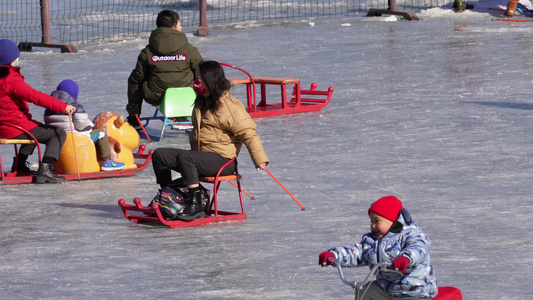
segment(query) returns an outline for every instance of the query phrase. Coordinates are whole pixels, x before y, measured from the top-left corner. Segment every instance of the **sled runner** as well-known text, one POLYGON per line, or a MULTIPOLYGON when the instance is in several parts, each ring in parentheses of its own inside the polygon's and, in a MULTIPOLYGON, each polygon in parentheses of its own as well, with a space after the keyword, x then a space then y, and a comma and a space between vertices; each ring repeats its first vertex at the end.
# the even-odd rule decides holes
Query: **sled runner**
POLYGON ((296 78, 266 77, 262 76, 258 77, 252 77, 247 71, 226 63, 219 64, 241 71, 248 76, 244 78, 229 78, 232 85, 244 84, 246 87, 246 109, 252 118, 265 117, 320 110, 328 104, 334 91, 333 87, 329 87, 327 91, 317 91, 317 83, 312 83, 309 90, 301 89, 300 80, 296 78), (276 103, 267 103, 267 86, 279 87, 281 94, 281 101, 276 103), (259 85, 261 96, 259 103, 256 102, 256 85, 259 85), (287 88, 292 88, 292 92, 287 95, 287 88))
MULTIPOLYGON (((362 298, 364 293, 365 286, 373 280, 376 274, 381 271, 386 271, 392 273, 397 273, 401 274, 401 271, 390 269, 386 269, 392 265, 383 262, 377 264, 372 268, 368 274, 365 279, 359 282, 355 281, 347 281, 344 276, 341 265, 337 259, 333 258, 329 258, 328 261, 333 262, 337 268, 341 281, 345 284, 353 288, 355 293, 355 299, 357 300, 362 298)), ((462 300, 462 294, 460 290, 454 287, 442 286, 444 287, 438 287, 438 293, 436 297, 432 298, 434 300, 462 300)))
POLYGON ((220 168, 216 176, 200 178, 200 182, 213 183, 213 195, 212 200, 206 209, 206 213, 205 217, 188 221, 180 220, 168 220, 164 218, 159 208, 158 203, 154 202, 151 207, 142 205, 139 197, 133 200, 134 205, 126 204, 124 199, 119 199, 118 204, 122 210, 126 218, 137 223, 159 223, 171 227, 186 227, 233 221, 242 221, 246 220, 246 215, 244 210, 241 185, 240 182, 241 177, 238 173, 238 169, 233 175, 221 176, 220 174, 225 167, 235 160, 235 157, 220 168), (219 210, 218 205, 218 193, 220 185, 223 181, 227 181, 233 184, 230 180, 235 180, 239 196, 241 212, 232 212, 219 210))
POLYGON ((533 20, 533 19, 514 19, 502 18, 499 18, 495 19, 491 19, 494 21, 499 21, 516 22, 532 22, 533 20))

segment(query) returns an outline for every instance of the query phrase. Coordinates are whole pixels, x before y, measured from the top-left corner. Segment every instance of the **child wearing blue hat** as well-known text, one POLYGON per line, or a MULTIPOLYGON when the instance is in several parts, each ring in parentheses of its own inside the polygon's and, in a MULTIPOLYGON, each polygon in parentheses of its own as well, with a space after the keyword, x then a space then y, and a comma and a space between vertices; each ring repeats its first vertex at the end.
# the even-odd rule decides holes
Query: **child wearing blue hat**
MULTIPOLYGON (((76 111, 72 116, 73 129, 75 133, 85 134, 90 136, 94 143, 97 151, 98 158, 101 162, 101 170, 106 171, 119 170, 125 167, 124 163, 115 161, 111 156, 109 142, 107 134, 103 130, 97 129, 93 130, 94 124, 90 121, 87 113, 85 109, 77 100, 79 92, 79 86, 75 81, 68 79, 62 81, 51 95, 70 105, 76 107, 76 111)), ((44 115, 44 119, 46 124, 63 129, 67 132, 70 132, 70 123, 67 114, 56 112, 46 108, 44 115)))
MULTIPOLYGON (((76 108, 53 97, 36 90, 26 83, 18 65, 20 53, 18 47, 12 40, 0 38, 0 138, 15 139, 32 139, 31 134, 40 143, 46 144, 46 148, 42 158, 35 179, 36 183, 63 183, 67 179, 56 175, 53 164, 59 157, 60 152, 66 138, 66 134, 64 130, 43 124, 32 119, 29 109, 28 102, 58 112, 69 114, 75 113, 76 108)), ((22 145, 12 170, 19 175, 30 175, 31 171, 26 165, 27 158, 34 152, 35 145, 22 145)))

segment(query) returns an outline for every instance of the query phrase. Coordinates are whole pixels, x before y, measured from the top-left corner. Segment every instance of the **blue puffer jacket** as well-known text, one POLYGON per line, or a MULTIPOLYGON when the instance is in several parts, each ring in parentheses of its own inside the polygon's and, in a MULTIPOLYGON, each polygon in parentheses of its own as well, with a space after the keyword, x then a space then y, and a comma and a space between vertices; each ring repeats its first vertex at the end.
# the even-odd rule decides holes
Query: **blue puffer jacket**
POLYGON ((371 268, 376 264, 381 262, 392 263, 394 259, 400 256, 408 257, 411 262, 408 267, 408 273, 403 275, 382 271, 376 275, 376 280, 379 285, 393 297, 403 298, 408 297, 415 297, 432 298, 437 295, 437 286, 436 279, 433 268, 430 264, 430 259, 429 250, 431 243, 429 239, 419 226, 414 222, 407 226, 404 219, 401 214, 397 220, 403 224, 403 229, 398 233, 389 232, 380 240, 374 234, 370 233, 365 234, 359 244, 348 246, 342 246, 331 248, 329 251, 335 254, 342 267, 350 267, 363 265, 367 265, 371 268))

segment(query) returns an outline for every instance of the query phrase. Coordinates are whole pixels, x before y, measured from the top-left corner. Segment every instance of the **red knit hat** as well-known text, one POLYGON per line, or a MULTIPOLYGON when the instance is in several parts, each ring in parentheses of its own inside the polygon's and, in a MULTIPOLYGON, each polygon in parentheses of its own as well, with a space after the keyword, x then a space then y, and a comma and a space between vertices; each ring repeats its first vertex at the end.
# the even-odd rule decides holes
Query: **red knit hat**
POLYGON ((389 220, 393 222, 397 220, 398 215, 400 211, 403 207, 402 203, 397 197, 393 196, 386 196, 379 199, 372 204, 368 211, 368 215, 370 212, 374 212, 389 220))

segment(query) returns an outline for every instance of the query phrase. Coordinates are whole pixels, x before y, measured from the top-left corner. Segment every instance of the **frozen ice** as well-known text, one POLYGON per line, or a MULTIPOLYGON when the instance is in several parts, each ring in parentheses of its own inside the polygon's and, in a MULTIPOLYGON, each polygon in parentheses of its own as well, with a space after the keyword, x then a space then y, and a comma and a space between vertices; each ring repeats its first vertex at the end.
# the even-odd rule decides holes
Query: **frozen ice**
MULTIPOLYGON (((532 299, 533 291, 531 284, 533 191, 532 92, 533 71, 532 23, 492 21, 503 14, 488 7, 505 7, 504 1, 473 2, 475 9, 457 15, 449 5, 419 12, 420 21, 372 21, 369 17, 316 19, 274 26, 254 24, 211 29, 207 38, 188 34, 189 41, 198 47, 204 58, 232 64, 258 76, 297 77, 305 88, 315 81, 320 91, 334 86, 332 101, 323 111, 254 119, 270 161, 269 169, 306 208, 304 212, 266 172, 256 172, 245 149, 238 158, 244 189, 255 196, 256 200, 244 199, 248 221, 178 229, 133 223, 123 216, 117 203, 120 198, 129 203, 138 196, 146 206, 158 190, 151 167, 130 177, 69 182, 59 185, 0 185, 0 200, 5 210, 1 219, 0 289, 3 299, 353 299, 353 290, 341 283, 335 269, 318 267, 318 254, 334 246, 359 242, 361 235, 369 231, 368 206, 381 196, 397 195, 432 240, 431 257, 440 285, 460 288, 465 299, 532 299)), ((62 54, 51 50, 21 54, 22 73, 31 86, 49 94, 62 79, 73 79, 80 84, 79 99, 91 117, 105 110, 125 114, 127 78, 148 38, 144 37, 78 45, 78 54, 62 54)), ((189 147, 186 135, 169 129, 161 142, 141 141, 150 149, 161 147, 189 147)), ((238 205, 234 186, 224 186, 220 206, 231 211, 238 205)), ((349 280, 362 279, 369 270, 365 267, 344 270, 349 280)), ((13 149, 4 145, 0 150, 4 164, 10 168, 13 149)), ((43 108, 30 105, 34 118, 42 121, 43 108)), ((161 123, 152 123, 147 130, 156 136, 161 123)), ((235 87, 235 95, 244 100, 243 88, 235 87)), ((142 115, 153 114, 153 108, 145 104, 142 115)), ((228 76, 243 76, 228 69, 228 76)), ((275 90, 269 98, 278 101, 275 90)))

